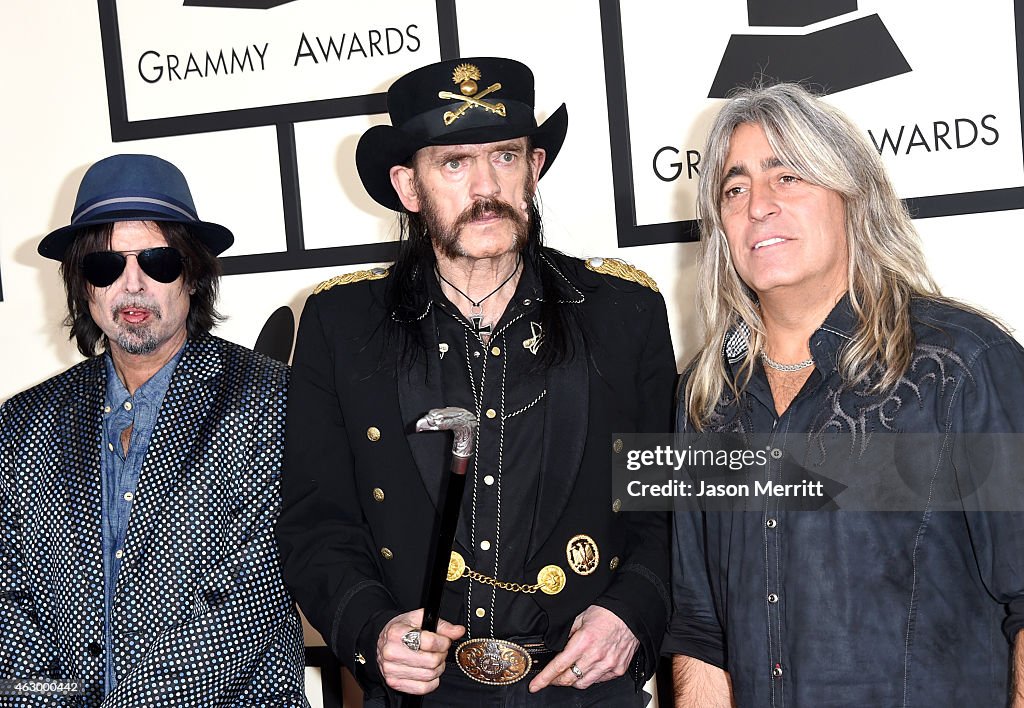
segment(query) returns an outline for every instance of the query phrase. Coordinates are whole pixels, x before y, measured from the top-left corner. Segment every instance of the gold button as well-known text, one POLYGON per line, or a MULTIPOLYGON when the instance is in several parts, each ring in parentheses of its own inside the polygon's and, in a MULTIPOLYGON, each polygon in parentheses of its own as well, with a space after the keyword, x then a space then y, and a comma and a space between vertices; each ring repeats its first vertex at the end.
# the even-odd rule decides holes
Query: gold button
POLYGON ((613 441, 613 451, 616 453, 621 453, 623 449, 623 442, 620 438, 613 441))
POLYGON ((391 560, 394 556, 393 552, 387 547, 382 547, 380 551, 381 556, 386 560, 391 560))
POLYGON ((383 502, 385 498, 384 491, 380 488, 374 488, 372 494, 375 501, 379 502, 383 502))
POLYGON ((621 509, 622 504, 621 499, 615 499, 612 505, 612 509, 613 513, 618 513, 621 509))
POLYGON ((486 614, 486 610, 482 607, 478 607, 475 611, 476 616, 479 618, 483 618, 486 614))
POLYGON ((486 416, 491 419, 495 418, 497 414, 495 410, 493 409, 488 409, 485 413, 486 416))
POLYGON ((376 427, 371 426, 367 430, 366 434, 368 439, 372 442, 376 442, 380 440, 381 436, 380 430, 376 427))
POLYGON ((616 556, 611 559, 609 563, 609 567, 612 571, 616 570, 619 565, 619 558, 616 556))
POLYGON ((501 355, 501 350, 499 346, 494 346, 491 350, 492 355, 497 356, 501 355))

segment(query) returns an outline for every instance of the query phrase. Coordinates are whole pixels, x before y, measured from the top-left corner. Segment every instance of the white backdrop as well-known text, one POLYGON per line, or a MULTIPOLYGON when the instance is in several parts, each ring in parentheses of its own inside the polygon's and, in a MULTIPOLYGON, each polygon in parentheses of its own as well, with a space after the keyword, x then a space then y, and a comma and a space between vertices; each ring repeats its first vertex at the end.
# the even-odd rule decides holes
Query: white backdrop
MULTIPOLYGON (((228 256, 284 251, 284 211, 275 127, 267 126, 118 142, 111 140, 98 5, 82 0, 7 3, 0 11, 0 66, 3 95, 0 129, 0 400, 59 372, 81 359, 60 324, 65 306, 55 262, 39 258, 34 248, 44 233, 67 223, 80 178, 89 164, 115 152, 151 152, 175 162, 187 175, 201 217, 232 227, 237 239, 228 256)), ((384 90, 394 75, 439 56, 432 2, 402 0, 361 8, 334 0, 297 0, 269 10, 190 8, 190 23, 175 24, 182 0, 131 0, 120 3, 129 119, 229 108, 313 100, 384 90), (267 84, 254 79, 261 60, 253 53, 254 71, 228 76, 190 75, 179 83, 139 81, 139 56, 147 50, 179 56, 183 73, 188 53, 247 47, 266 48, 267 84), (358 33, 365 42, 371 29, 405 28, 415 21, 418 50, 365 58, 349 56, 345 66, 297 59, 297 38, 358 33), (228 36, 210 29, 231 25, 228 36), (147 89, 161 94, 147 104, 147 89), (143 40, 131 32, 150 31, 143 40)), ((566 101, 570 115, 568 141, 540 187, 549 244, 573 255, 620 256, 655 277, 668 303, 674 344, 680 365, 694 353, 694 245, 677 243, 618 249, 600 12, 597 0, 524 0, 511 4, 456 1, 461 55, 509 55, 527 62, 537 75, 537 107, 544 117, 566 101)), ((998 112, 999 144, 945 155, 918 149, 892 166, 904 197, 1021 186, 1020 121, 1011 0, 984 0, 971 4, 866 1, 857 16, 878 12, 915 71, 836 95, 832 100, 878 129, 946 121, 998 112), (950 27, 960 25, 979 46, 975 52, 953 44, 950 27), (944 51, 942 71, 925 67, 944 51), (984 48, 984 70, 975 55, 984 48)), ((672 108, 679 101, 705 105, 707 81, 730 33, 765 31, 743 26, 745 0, 723 0, 707 8, 667 10, 663 2, 632 2, 623 11, 625 60, 641 223, 692 218, 692 192, 680 184, 643 186, 656 145, 699 148, 699 115, 687 116, 672 108), (642 142, 643 135, 655 135, 657 145, 642 142), (659 93, 672 103, 662 111, 659 93)), ((394 237, 394 217, 364 195, 351 161, 358 134, 384 117, 361 115, 296 123, 294 131, 306 249, 382 241, 394 237)), ((986 308, 1019 332, 1024 320, 1018 292, 1024 249, 1021 210, 918 219, 931 268, 946 293, 986 308)), ((283 304, 297 315, 314 284, 357 265, 226 276, 222 285, 221 311, 230 318, 215 333, 251 347, 268 316, 283 304)))

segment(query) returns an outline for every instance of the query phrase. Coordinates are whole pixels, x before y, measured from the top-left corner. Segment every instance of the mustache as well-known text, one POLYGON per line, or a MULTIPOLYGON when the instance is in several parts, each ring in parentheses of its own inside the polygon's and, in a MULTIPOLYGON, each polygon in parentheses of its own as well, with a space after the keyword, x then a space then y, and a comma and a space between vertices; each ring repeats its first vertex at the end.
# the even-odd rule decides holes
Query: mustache
POLYGON ((133 298, 135 299, 125 299, 115 302, 111 307, 111 314, 112 320, 116 322, 120 319, 120 311, 127 309, 133 309, 146 310, 156 319, 162 319, 162 312, 159 305, 155 302, 149 301, 145 299, 133 298))
POLYGON ((526 217, 509 203, 496 198, 484 198, 474 202, 461 213, 454 223, 451 230, 454 234, 471 222, 487 215, 492 215, 500 218, 504 218, 518 224, 526 223, 526 217))

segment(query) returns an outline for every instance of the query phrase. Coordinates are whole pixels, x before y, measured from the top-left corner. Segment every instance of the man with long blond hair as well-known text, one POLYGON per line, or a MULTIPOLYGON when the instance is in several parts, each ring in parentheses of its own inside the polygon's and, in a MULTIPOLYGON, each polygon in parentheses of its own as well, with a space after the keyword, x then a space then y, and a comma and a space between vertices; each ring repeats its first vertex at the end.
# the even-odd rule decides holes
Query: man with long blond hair
POLYGON ((798 85, 779 84, 739 91, 726 103, 713 124, 703 158, 698 208, 702 230, 699 310, 704 328, 704 345, 687 367, 680 393, 678 431, 691 435, 727 434, 750 448, 771 452, 727 488, 740 499, 677 505, 675 520, 674 616, 665 650, 674 654, 677 706, 1006 706, 1014 676, 1024 669, 1024 649, 1011 649, 1024 623, 1024 503, 1015 471, 1024 419, 1024 350, 1003 328, 975 310, 942 297, 928 271, 916 231, 872 146, 845 116, 798 85), (828 492, 820 499, 793 499, 816 485, 828 492))

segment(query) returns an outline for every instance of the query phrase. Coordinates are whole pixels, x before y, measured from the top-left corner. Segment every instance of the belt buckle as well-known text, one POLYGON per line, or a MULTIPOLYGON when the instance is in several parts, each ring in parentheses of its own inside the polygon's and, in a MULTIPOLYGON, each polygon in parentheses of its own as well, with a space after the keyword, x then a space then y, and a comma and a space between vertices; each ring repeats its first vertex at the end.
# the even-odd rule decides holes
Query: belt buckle
POLYGON ((506 640, 487 638, 479 638, 465 641, 456 648, 456 663, 467 676, 476 681, 490 685, 510 685, 522 679, 529 671, 533 662, 531 655, 524 647, 506 640))

